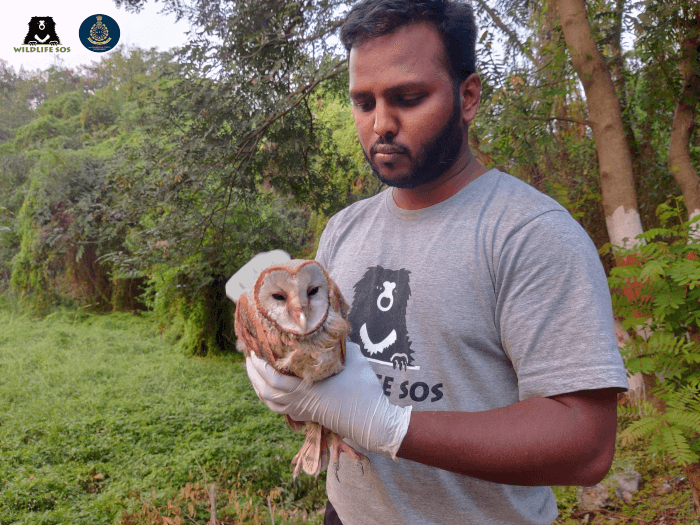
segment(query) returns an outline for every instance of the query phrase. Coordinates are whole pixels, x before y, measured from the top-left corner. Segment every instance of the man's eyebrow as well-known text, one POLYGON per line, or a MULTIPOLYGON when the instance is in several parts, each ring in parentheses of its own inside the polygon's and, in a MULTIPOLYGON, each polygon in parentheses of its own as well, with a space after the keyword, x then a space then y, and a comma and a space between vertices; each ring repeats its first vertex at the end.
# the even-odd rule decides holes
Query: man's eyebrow
MULTIPOLYGON (((412 90, 422 90, 426 89, 426 83, 422 82, 406 82, 387 89, 381 93, 385 95, 392 95, 412 90)), ((357 90, 350 90, 349 93, 350 98, 355 99, 374 95, 369 91, 357 90)))
POLYGON ((349 93, 349 97, 352 99, 364 98, 371 95, 368 92, 364 91, 352 91, 352 89, 349 93))

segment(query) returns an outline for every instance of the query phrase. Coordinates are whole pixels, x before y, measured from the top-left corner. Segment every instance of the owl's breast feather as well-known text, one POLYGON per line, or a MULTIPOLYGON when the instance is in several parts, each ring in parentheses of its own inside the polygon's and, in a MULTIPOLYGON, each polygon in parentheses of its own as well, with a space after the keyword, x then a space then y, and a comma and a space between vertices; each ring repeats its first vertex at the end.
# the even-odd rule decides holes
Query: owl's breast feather
POLYGON ((297 340, 295 343, 296 349, 294 349, 281 359, 277 361, 276 366, 280 371, 285 371, 310 382, 318 381, 336 374, 344 368, 341 345, 339 342, 329 347, 320 347, 315 343, 308 341, 297 340))

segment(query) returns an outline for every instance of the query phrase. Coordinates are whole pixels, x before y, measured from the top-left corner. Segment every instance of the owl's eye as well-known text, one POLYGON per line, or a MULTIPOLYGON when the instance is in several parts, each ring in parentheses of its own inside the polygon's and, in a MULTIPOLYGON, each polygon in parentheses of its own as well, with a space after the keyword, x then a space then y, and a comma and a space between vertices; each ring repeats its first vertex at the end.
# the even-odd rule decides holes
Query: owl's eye
POLYGON ((286 299, 284 295, 277 293, 272 294, 272 296, 275 300, 280 301, 285 301, 285 299, 286 299))
POLYGON ((314 295, 318 293, 319 289, 319 287, 313 287, 315 288, 311 288, 308 292, 308 295, 309 297, 314 295))

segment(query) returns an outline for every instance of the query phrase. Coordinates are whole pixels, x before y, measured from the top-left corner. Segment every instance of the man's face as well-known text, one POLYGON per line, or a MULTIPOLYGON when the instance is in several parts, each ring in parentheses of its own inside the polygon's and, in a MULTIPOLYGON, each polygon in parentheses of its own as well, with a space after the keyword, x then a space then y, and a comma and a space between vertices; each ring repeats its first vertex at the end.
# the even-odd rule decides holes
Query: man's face
POLYGON ((353 105, 353 114, 360 142, 367 159, 381 181, 391 186, 410 189, 435 180, 453 165, 462 150, 465 125, 460 109, 460 98, 444 62, 444 46, 437 30, 431 24, 419 23, 401 28, 392 34, 372 39, 352 48, 349 61, 350 95, 353 105))

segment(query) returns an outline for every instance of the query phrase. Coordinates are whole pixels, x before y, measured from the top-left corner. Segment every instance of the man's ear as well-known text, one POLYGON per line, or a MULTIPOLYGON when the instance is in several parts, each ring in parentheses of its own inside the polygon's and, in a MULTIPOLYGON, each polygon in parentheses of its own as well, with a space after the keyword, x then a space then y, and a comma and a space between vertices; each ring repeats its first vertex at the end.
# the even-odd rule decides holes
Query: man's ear
POLYGON ((463 122, 469 123, 475 118, 479 105, 481 93, 481 80, 477 73, 472 73, 469 77, 462 82, 459 89, 460 97, 460 104, 463 122))

